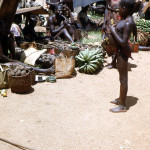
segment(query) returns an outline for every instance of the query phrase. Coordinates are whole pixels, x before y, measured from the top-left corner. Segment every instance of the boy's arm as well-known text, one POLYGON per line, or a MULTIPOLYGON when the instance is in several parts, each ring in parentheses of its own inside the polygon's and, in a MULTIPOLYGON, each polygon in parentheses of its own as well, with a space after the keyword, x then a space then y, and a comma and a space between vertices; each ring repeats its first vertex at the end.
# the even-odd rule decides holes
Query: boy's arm
POLYGON ((116 41, 120 46, 125 47, 127 45, 128 41, 129 38, 132 31, 132 24, 128 22, 126 22, 124 28, 122 38, 118 35, 114 27, 110 25, 109 26, 111 32, 116 41))
POLYGON ((62 24, 59 28, 55 30, 55 25, 54 25, 52 17, 50 17, 49 22, 49 29, 51 33, 55 35, 61 31, 64 27, 64 24, 62 24))

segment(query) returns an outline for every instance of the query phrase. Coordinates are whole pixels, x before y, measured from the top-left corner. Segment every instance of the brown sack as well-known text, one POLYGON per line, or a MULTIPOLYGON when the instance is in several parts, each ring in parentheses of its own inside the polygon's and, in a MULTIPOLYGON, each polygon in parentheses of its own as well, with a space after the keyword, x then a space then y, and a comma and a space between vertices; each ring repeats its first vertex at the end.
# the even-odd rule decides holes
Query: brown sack
POLYGON ((8 68, 9 67, 0 65, 0 89, 5 89, 9 87, 8 82, 8 68))
POLYGON ((73 74, 75 66, 75 58, 72 57, 68 58, 67 58, 63 56, 59 57, 56 57, 55 60, 55 75, 57 79, 60 78, 69 78, 73 76, 72 74, 73 74))

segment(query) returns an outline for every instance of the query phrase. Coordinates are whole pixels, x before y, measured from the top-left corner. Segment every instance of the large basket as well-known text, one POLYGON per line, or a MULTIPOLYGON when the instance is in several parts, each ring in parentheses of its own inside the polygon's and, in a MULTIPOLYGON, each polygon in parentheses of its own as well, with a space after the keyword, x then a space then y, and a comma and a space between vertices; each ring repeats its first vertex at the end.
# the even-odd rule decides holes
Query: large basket
POLYGON ((16 93, 26 93, 30 91, 31 87, 31 77, 29 72, 27 75, 21 76, 10 76, 10 84, 11 92, 16 93))
POLYGON ((30 72, 31 84, 34 85, 35 83, 35 70, 34 69, 30 70, 30 72))

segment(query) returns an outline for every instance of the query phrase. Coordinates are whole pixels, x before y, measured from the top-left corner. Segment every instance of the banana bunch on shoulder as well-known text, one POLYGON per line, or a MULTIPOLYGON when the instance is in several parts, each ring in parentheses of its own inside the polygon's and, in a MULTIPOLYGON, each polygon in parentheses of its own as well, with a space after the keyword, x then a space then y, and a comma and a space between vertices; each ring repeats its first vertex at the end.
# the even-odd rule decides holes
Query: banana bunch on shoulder
POLYGON ((76 58, 76 66, 79 67, 79 72, 89 74, 93 74, 97 71, 103 67, 103 63, 104 61, 103 57, 103 53, 98 49, 91 50, 87 49, 83 51, 80 51, 79 55, 78 55, 74 58, 76 58))

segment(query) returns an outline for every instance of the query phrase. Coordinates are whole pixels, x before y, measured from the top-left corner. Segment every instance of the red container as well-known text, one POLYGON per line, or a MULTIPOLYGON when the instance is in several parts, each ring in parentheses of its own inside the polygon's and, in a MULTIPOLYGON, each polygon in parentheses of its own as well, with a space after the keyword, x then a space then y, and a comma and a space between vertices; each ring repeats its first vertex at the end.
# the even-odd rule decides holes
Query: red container
POLYGON ((139 43, 129 43, 130 45, 131 52, 138 52, 139 50, 138 51, 139 43))

